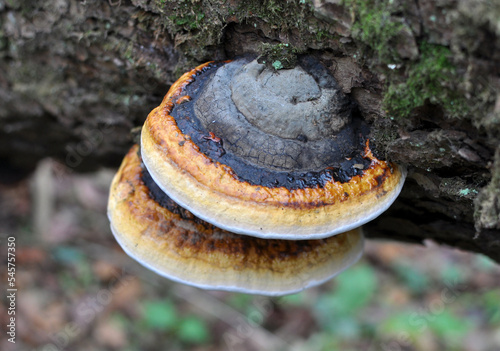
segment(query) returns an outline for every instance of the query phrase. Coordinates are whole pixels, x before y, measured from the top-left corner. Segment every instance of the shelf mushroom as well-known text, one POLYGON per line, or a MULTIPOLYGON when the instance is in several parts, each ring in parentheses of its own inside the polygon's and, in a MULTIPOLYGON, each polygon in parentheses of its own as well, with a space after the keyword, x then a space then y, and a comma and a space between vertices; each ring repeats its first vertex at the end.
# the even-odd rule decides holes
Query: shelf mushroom
POLYGON ((112 183, 108 206, 108 215, 114 235, 126 252, 148 268, 168 278, 203 288, 227 290, 268 295, 285 295, 324 282, 357 261, 363 250, 362 225, 384 212, 398 196, 406 175, 404 167, 377 159, 370 149, 368 137, 369 128, 356 110, 356 104, 343 94, 335 79, 319 61, 309 56, 300 56, 296 68, 274 72, 249 57, 218 63, 208 62, 183 75, 170 89, 160 105, 150 113, 142 129, 141 146, 134 146, 126 156, 112 183))
POLYGON ((259 237, 295 240, 324 238, 354 229, 375 218, 387 209, 398 196, 405 179, 405 170, 400 166, 376 159, 369 148, 367 137, 369 128, 356 112, 355 105, 341 90, 334 78, 320 62, 310 56, 301 56, 295 69, 274 71, 248 58, 218 63, 206 63, 183 75, 171 88, 161 104, 150 113, 142 129, 141 152, 144 164, 159 187, 174 201, 200 218, 218 227, 231 232, 259 237))
POLYGON ((295 241, 275 239, 266 239, 234 234, 218 228, 193 216, 190 212, 180 207, 171 200, 154 183, 141 163, 136 144, 127 154, 112 183, 109 197, 108 212, 112 230, 118 242, 127 253, 145 266, 161 275, 176 281, 207 289, 225 290, 266 295, 281 295, 293 293, 321 283, 331 278, 358 260, 363 251, 363 237, 360 229, 355 229, 343 234, 324 239, 295 241))

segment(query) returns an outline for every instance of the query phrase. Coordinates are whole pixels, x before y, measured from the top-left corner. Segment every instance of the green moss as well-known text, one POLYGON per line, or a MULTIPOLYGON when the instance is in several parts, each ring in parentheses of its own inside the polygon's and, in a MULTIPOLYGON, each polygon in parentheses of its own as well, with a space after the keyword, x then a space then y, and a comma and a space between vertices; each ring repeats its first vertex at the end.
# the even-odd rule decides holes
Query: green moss
POLYGON ((180 1, 177 5, 176 11, 168 17, 172 25, 176 27, 176 30, 183 30, 188 31, 202 28, 205 23, 204 19, 205 15, 203 12, 202 7, 200 2, 180 1))
POLYGON ((295 27, 299 24, 300 20, 296 17, 287 15, 296 14, 300 17, 304 14, 304 10, 308 8, 294 1, 258 0, 250 0, 248 1, 241 1, 236 11, 236 13, 240 20, 247 18, 254 17, 260 18, 266 22, 279 26, 288 25, 295 27), (296 19, 295 23, 289 19, 296 19))
POLYGON ((420 55, 418 61, 403 60, 399 55, 396 49, 401 34, 404 29, 403 19, 397 15, 405 10, 403 2, 375 0, 344 0, 343 4, 351 9, 355 19, 352 28, 352 37, 373 51, 372 60, 369 53, 364 53, 363 57, 367 58, 369 65, 376 69, 382 69, 388 76, 388 85, 384 100, 384 107, 391 119, 401 119, 409 116, 415 108, 423 106, 427 101, 433 104, 441 106, 447 117, 464 117, 470 110, 464 97, 457 87, 461 84, 461 79, 456 72, 456 68, 450 60, 451 52, 447 47, 422 42, 419 47, 420 55), (396 63, 403 67, 395 71, 388 71, 387 67, 396 68, 396 63), (406 73, 401 76, 401 72, 406 73))
POLYGON ((399 61, 399 58, 395 50, 395 46, 391 44, 399 34, 403 27, 402 23, 396 18, 390 15, 392 12, 400 9, 394 7, 393 1, 371 0, 372 1, 360 0, 344 0, 343 3, 354 14, 355 20, 352 27, 352 36, 372 49, 381 61, 399 61))
POLYGON ((297 60, 297 56, 296 56, 299 52, 299 50, 291 45, 282 43, 280 44, 274 45, 266 43, 261 44, 261 54, 259 58, 259 63, 265 63, 268 67, 272 67, 276 70, 285 69, 289 69, 295 67, 297 60))
POLYGON ((324 48, 328 47, 331 48, 339 44, 335 41, 340 39, 340 35, 336 31, 335 26, 318 19, 315 13, 312 1, 308 0, 281 1, 271 0, 251 0, 240 2, 234 13, 240 23, 249 23, 257 27, 267 30, 279 31, 281 33, 295 33, 290 37, 294 39, 293 44, 301 50, 306 50, 311 47, 324 48))
POLYGON ((335 35, 323 29, 318 29, 315 36, 316 40, 316 41, 321 42, 322 40, 329 39, 334 39, 335 37, 335 35))
POLYGON ((334 30, 329 25, 327 29, 321 28, 321 24, 314 15, 313 7, 311 1, 298 0, 290 1, 264 0, 250 0, 248 1, 240 1, 238 6, 235 11, 235 15, 241 23, 246 22, 253 23, 257 26, 262 26, 262 23, 274 30, 278 30, 284 33, 291 31, 298 31, 298 37, 307 43, 317 40, 315 37, 319 33, 325 37, 330 34, 328 30, 334 30))
POLYGON ((156 4, 158 8, 162 9, 166 6, 167 0, 156 0, 156 4))
MULTIPOLYGON (((266 33, 270 32, 288 34, 296 47, 305 50, 312 45, 316 47, 337 47, 338 36, 335 32, 335 27, 322 21, 314 16, 314 9, 311 0, 253 0, 233 2, 225 0, 154 0, 154 12, 159 13, 165 29, 175 41, 176 47, 184 54, 184 58, 179 61, 180 69, 184 70, 200 62, 212 59, 215 51, 219 47, 228 24, 243 24, 252 25, 266 33)), ((278 59, 286 69, 287 64, 283 60, 278 59)), ((275 62, 276 67, 280 66, 275 62)))
POLYGON ((421 57, 415 64, 407 64, 406 73, 406 78, 404 82, 399 82, 394 78, 389 79, 391 81, 384 98, 384 105, 390 115, 399 118, 409 116, 415 108, 423 105, 428 100, 431 104, 441 105, 448 116, 457 117, 464 116, 467 112, 467 108, 463 99, 456 90, 456 83, 458 79, 454 65, 450 61, 451 52, 448 48, 438 45, 429 44, 424 42, 420 46, 421 57))
POLYGON ((177 46, 186 56, 190 62, 184 62, 182 68, 191 67, 195 64, 212 58, 212 54, 211 50, 219 41, 222 35, 223 31, 224 22, 222 18, 227 12, 228 6, 224 0, 215 0, 209 4, 202 0, 155 0, 156 10, 162 14, 161 18, 164 27, 175 40, 177 46))

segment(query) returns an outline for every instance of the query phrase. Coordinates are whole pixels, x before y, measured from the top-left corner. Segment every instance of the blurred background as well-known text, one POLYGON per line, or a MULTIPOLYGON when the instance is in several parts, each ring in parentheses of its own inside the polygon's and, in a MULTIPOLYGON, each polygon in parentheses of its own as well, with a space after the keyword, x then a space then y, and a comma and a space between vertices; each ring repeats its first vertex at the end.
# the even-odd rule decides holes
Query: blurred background
MULTIPOLYGON (((17 287, 16 314, 16 344, 9 343, 4 333, 0 339, 1 350, 238 350, 410 350, 427 351, 442 350, 499 351, 500 345, 500 267, 484 256, 451 249, 427 242, 425 246, 368 240, 364 257, 354 266, 325 284, 294 295, 272 298, 234 293, 201 290, 172 282, 149 271, 124 254, 112 236, 106 214, 108 188, 115 170, 108 169, 89 174, 76 174, 69 167, 48 159, 39 164, 36 171, 29 179, 13 184, 0 186, 0 251, 3 265, 7 259, 7 237, 16 237, 16 283, 17 287)), ((8 323, 6 294, 2 291, 1 323, 3 327, 8 323)), ((2 269, 0 278, 4 287, 8 277, 6 269, 2 269)))

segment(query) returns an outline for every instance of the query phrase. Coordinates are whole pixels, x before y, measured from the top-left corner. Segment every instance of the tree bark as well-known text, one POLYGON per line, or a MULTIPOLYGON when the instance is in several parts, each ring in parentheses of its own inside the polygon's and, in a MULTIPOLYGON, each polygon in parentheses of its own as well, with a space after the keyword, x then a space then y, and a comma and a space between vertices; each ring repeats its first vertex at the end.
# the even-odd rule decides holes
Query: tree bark
POLYGON ((52 156, 76 171, 91 171, 103 166, 116 167, 133 142, 132 128, 142 125, 149 111, 158 105, 169 86, 185 71, 205 61, 228 59, 247 53, 266 55, 275 62, 297 52, 316 55, 335 75, 344 92, 356 100, 364 117, 371 125, 371 138, 377 153, 394 162, 408 165, 409 175, 400 197, 388 211, 364 227, 367 236, 419 242, 429 239, 459 248, 482 253, 500 262, 500 41, 500 2, 484 0, 416 0, 412 1, 352 0, 254 0, 185 0, 33 1, 0 0, 0 181, 14 181, 28 175, 40 159, 52 156))

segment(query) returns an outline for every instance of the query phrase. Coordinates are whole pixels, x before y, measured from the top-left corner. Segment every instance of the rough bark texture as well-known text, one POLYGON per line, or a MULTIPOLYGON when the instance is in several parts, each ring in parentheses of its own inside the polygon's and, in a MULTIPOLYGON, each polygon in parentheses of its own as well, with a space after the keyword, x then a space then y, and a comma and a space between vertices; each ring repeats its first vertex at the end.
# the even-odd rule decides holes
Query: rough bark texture
POLYGON ((295 52, 317 55, 336 76, 345 92, 355 98, 364 116, 372 125, 372 139, 378 154, 408 166, 409 176, 401 196, 391 209, 365 227, 368 236, 420 242, 427 239, 486 254, 500 262, 500 40, 500 2, 487 0, 430 0, 398 1, 366 0, 262 1, 185 0, 33 1, 0 0, 0 179, 4 182, 13 181, 28 173, 43 157, 55 157, 76 171, 94 170, 102 166, 117 166, 132 142, 131 129, 142 124, 149 111, 159 104, 168 87, 184 71, 206 61, 231 58, 249 52, 261 54, 275 67, 286 66, 295 52))

